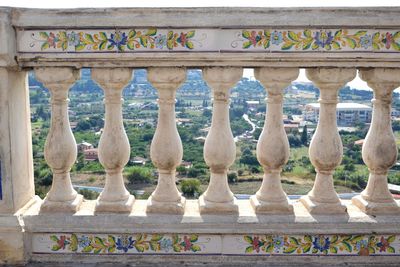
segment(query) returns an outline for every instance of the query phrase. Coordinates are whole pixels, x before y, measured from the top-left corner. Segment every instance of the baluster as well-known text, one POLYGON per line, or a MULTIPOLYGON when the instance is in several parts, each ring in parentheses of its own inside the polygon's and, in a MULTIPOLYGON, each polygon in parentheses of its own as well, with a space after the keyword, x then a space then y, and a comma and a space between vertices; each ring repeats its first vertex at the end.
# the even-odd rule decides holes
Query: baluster
POLYGON ((306 75, 320 90, 320 108, 318 124, 315 133, 312 138, 309 149, 309 157, 317 173, 313 187, 307 196, 302 197, 300 200, 309 211, 310 213, 319 214, 338 214, 346 212, 346 208, 341 202, 334 188, 333 179, 333 173, 336 167, 340 164, 343 153, 342 143, 337 129, 336 106, 338 99, 338 90, 355 77, 356 73, 356 69, 334 68, 306 69, 306 75))
POLYGON ((283 190, 280 179, 280 175, 282 168, 287 162, 289 158, 289 144, 283 124, 283 91, 291 82, 297 78, 299 71, 294 68, 259 68, 255 70, 255 76, 263 85, 268 93, 267 104, 267 111, 263 130, 259 138, 257 146, 257 156, 258 160, 264 169, 264 177, 261 187, 256 194, 251 197, 250 202, 257 213, 272 213, 287 214, 293 213, 293 207, 289 202, 287 196, 283 190))
POLYGON ((178 190, 175 183, 176 178, 175 175, 177 166, 179 166, 182 160, 183 150, 181 140, 176 126, 175 107, 175 96, 177 88, 185 81, 186 75, 186 70, 182 68, 149 68, 147 77, 149 82, 157 89, 159 97, 158 102, 159 106, 157 127, 151 145, 151 158, 153 163, 158 169, 159 174, 157 187, 148 200, 147 212, 166 213, 183 214, 184 211, 185 199, 178 190))
POLYGON ((75 82, 79 77, 79 72, 70 68, 38 68, 34 70, 36 78, 43 83, 46 88, 48 88, 51 94, 51 123, 48 135, 45 143, 44 152, 45 160, 52 170, 53 174, 53 182, 50 190, 45 198, 40 210, 40 212, 76 212, 81 204, 83 197, 76 192, 72 185, 70 177, 70 171, 77 157, 77 151, 76 142, 70 127, 68 112, 68 90, 75 82))
POLYGON ((130 82, 132 75, 132 70, 128 68, 97 68, 92 70, 92 77, 103 89, 105 96, 105 118, 104 131, 101 136, 99 143, 99 160, 106 172, 106 176, 105 187, 97 199, 96 208, 96 212, 130 212, 134 201, 134 196, 130 195, 125 186, 122 173, 124 166, 128 163, 130 156, 130 145, 124 128, 122 114, 122 89, 130 82))
POLYGON ((374 90, 373 108, 373 112, 371 124, 362 148, 362 154, 363 160, 368 167, 370 172, 368 182, 366 188, 360 195, 353 198, 352 203, 366 213, 371 215, 388 214, 400 214, 400 208, 394 199, 388 188, 387 175, 389 168, 395 164, 397 159, 397 149, 395 137, 392 130, 391 121, 391 110, 392 94, 393 90, 400 86, 400 70, 396 69, 370 69, 360 71, 361 77, 374 90))
POLYGON ((228 168, 233 164, 236 154, 236 148, 229 121, 229 92, 231 87, 241 79, 243 71, 241 68, 217 67, 205 68, 203 71, 203 78, 212 89, 213 95, 213 111, 211 128, 206 138, 204 149, 204 158, 206 163, 210 168, 211 175, 209 185, 205 193, 199 199, 200 212, 205 213, 238 213, 238 207, 235 199, 229 187, 227 177, 228 168))

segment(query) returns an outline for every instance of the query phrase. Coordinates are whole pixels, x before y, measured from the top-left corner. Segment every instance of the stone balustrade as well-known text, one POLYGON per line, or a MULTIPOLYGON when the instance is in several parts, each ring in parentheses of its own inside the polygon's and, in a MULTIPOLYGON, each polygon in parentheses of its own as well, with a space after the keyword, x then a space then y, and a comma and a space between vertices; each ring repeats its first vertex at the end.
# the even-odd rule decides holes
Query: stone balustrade
POLYGON ((385 255, 379 263, 390 263, 400 258, 400 206, 388 189, 387 172, 397 162, 397 145, 392 131, 390 114, 393 89, 400 87, 400 23, 395 24, 400 8, 358 9, 260 9, 197 9, 41 10, 0 8, 0 82, 0 263, 91 261, 115 260, 115 255, 156 254, 163 260, 160 254, 227 255, 274 255, 297 254, 296 261, 307 261, 314 256, 385 255), (201 68, 204 79, 212 91, 212 123, 204 145, 204 159, 210 170, 210 181, 207 189, 197 200, 186 200, 176 186, 176 169, 182 161, 183 147, 175 122, 175 94, 185 80, 187 68, 201 68), (78 78, 78 70, 83 67, 91 67, 93 80, 104 90, 105 124, 99 145, 99 160, 105 171, 105 187, 96 201, 85 200, 72 187, 70 173, 78 155, 68 116, 68 91, 78 78), (242 78, 243 68, 255 69, 255 77, 264 87, 268 96, 265 122, 257 146, 257 158, 264 171, 261 187, 249 200, 237 200, 229 187, 227 174, 236 157, 236 148, 229 121, 230 90, 242 78), (137 200, 126 190, 122 173, 131 152, 122 117, 122 90, 129 83, 137 67, 147 68, 149 81, 158 92, 158 121, 150 151, 152 161, 158 170, 158 186, 148 200, 137 200), (288 198, 281 185, 281 172, 289 157, 290 147, 283 126, 283 90, 298 77, 299 68, 306 68, 306 75, 320 91, 320 114, 318 124, 310 144, 309 156, 317 174, 311 191, 297 201, 288 198), (372 122, 362 149, 362 157, 370 173, 365 190, 350 201, 340 199, 334 189, 333 174, 342 159, 343 149, 336 123, 336 107, 339 89, 355 78, 358 69, 361 78, 374 90, 372 122), (37 78, 51 93, 51 122, 44 152, 46 161, 53 173, 52 188, 43 200, 34 195, 34 186, 28 88, 26 71, 33 69, 37 78), (95 258, 98 253, 111 258, 95 258))

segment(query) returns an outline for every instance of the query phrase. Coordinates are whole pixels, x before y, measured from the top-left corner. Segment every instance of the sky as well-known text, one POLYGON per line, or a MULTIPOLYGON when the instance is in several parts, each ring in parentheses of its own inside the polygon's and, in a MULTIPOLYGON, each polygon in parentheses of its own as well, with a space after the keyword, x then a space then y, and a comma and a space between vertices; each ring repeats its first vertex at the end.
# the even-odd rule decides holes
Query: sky
MULTIPOLYGON (((400 6, 400 0, 351 0, 308 0, 304 1, 292 0, 219 0, 176 0, 172 1, 158 0, 145 1, 133 0, 73 0, 64 1, 56 0, 0 0, 0 6, 26 7, 31 8, 71 8, 94 7, 221 7, 225 6, 236 7, 329 7, 340 6, 344 7, 371 6, 400 6)), ((370 89, 365 82, 364 82, 357 76, 353 81, 348 84, 350 87, 360 89, 370 89)), ((308 80, 305 75, 305 71, 301 69, 298 81, 304 82, 308 80)), ((254 76, 252 69, 244 69, 244 77, 250 77, 254 76)))

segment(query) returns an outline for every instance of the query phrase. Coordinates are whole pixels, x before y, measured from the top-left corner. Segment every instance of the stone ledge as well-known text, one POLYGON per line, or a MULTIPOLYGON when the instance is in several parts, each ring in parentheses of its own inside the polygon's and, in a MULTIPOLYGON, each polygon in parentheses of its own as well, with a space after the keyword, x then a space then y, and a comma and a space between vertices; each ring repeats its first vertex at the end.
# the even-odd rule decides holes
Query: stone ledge
POLYGON ((400 233, 400 216, 369 216, 362 212, 349 201, 343 201, 348 210, 348 215, 343 216, 333 215, 313 216, 297 201, 293 203, 294 209, 294 216, 278 215, 255 215, 249 200, 238 200, 239 210, 239 215, 200 215, 197 200, 187 200, 184 215, 146 214, 146 200, 135 200, 131 214, 94 214, 95 201, 84 201, 79 211, 73 215, 57 214, 48 214, 38 215, 39 202, 24 213, 23 218, 25 226, 25 231, 32 233, 70 233, 74 232, 87 233, 119 233, 123 232, 136 233, 150 233, 161 232, 165 233, 224 234, 303 234, 311 233, 316 234, 368 234, 372 233, 383 234, 393 234, 400 233))

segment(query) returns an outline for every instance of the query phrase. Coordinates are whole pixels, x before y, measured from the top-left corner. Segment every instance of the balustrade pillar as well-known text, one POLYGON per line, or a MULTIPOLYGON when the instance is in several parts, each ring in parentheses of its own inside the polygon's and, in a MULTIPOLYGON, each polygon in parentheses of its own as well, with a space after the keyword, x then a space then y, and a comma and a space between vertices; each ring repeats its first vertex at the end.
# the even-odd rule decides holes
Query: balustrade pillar
POLYGON ((185 199, 178 190, 176 186, 175 179, 176 168, 182 162, 183 150, 181 140, 176 126, 175 107, 175 96, 177 88, 185 81, 187 71, 183 68, 149 68, 147 77, 149 82, 157 89, 159 97, 158 102, 159 106, 157 127, 152 141, 150 151, 152 162, 158 169, 159 174, 157 187, 148 200, 147 212, 183 214, 184 212, 185 199))
POLYGON ((73 188, 70 177, 70 170, 77 158, 77 149, 75 139, 71 130, 68 115, 68 90, 75 82, 79 77, 79 72, 70 68, 37 68, 35 71, 35 76, 51 92, 51 123, 44 149, 44 156, 53 173, 53 182, 50 190, 45 198, 39 212, 76 212, 81 204, 83 197, 76 192, 73 188))
POLYGON ((374 92, 372 120, 362 148, 362 157, 370 172, 367 186, 361 194, 352 199, 352 203, 366 213, 371 215, 388 214, 400 214, 400 208, 394 199, 388 188, 387 177, 388 170, 397 162, 397 147, 391 124, 391 112, 392 94, 393 90, 400 86, 400 69, 382 69, 371 69, 361 70, 360 75, 363 80, 367 82, 374 92))
POLYGON ((132 77, 132 70, 128 68, 97 68, 92 70, 92 77, 103 89, 105 96, 105 118, 104 129, 99 142, 99 160, 106 172, 106 177, 105 186, 98 198, 95 208, 96 212, 130 212, 134 201, 134 197, 127 190, 124 184, 124 179, 122 173, 124 166, 128 163, 130 156, 130 145, 124 128, 122 114, 122 90, 128 84, 132 77))
POLYGON ((336 108, 338 90, 355 77, 356 73, 356 69, 334 68, 315 68, 306 70, 306 75, 320 90, 320 97, 319 101, 320 105, 319 118, 317 127, 310 144, 309 153, 310 160, 317 172, 313 188, 308 194, 300 199, 309 212, 315 214, 338 214, 346 212, 346 208, 341 202, 334 188, 333 179, 333 173, 336 167, 340 164, 343 154, 343 147, 337 127, 336 108))
POLYGON ((267 111, 263 130, 259 138, 257 146, 257 157, 264 170, 264 177, 261 187, 256 194, 251 197, 250 201, 256 213, 293 214, 293 207, 289 202, 287 196, 283 190, 280 179, 280 175, 282 168, 287 162, 289 158, 289 144, 283 123, 283 91, 291 82, 297 78, 299 71, 295 68, 259 68, 255 70, 255 76, 263 85, 268 93, 267 104, 267 111))
POLYGON ((229 95, 230 88, 234 85, 241 79, 243 72, 242 68, 216 67, 203 69, 203 78, 212 89, 213 97, 213 110, 211 127, 205 141, 204 150, 204 158, 206 163, 210 168, 211 175, 209 185, 205 193, 199 199, 200 212, 205 213, 238 213, 238 207, 235 199, 229 187, 227 177, 228 168, 233 164, 236 154, 236 147, 230 126, 229 115, 229 95))

